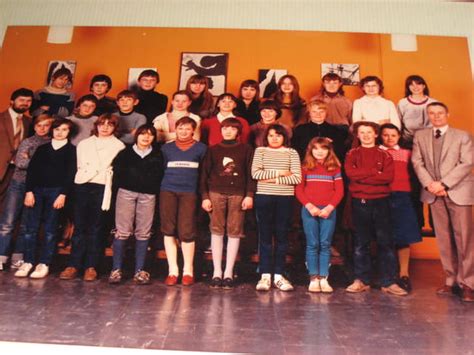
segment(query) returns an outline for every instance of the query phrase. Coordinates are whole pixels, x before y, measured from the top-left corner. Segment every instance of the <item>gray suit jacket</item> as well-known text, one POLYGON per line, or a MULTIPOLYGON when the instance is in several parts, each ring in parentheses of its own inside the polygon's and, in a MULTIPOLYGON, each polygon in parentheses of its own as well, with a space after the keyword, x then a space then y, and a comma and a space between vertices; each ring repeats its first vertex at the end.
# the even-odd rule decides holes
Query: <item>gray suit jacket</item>
MULTIPOLYGON (((455 203, 459 205, 474 205, 474 177, 473 173, 474 161, 473 157, 474 153, 472 138, 468 132, 449 127, 445 134, 441 155, 440 164, 440 169, 441 181, 449 187, 448 194, 449 198, 455 203)), ((420 130, 415 133, 412 157, 412 161, 414 168, 419 180, 423 187, 420 199, 426 203, 433 203, 436 197, 425 189, 431 182, 435 181, 433 145, 433 132, 432 128, 420 130)))

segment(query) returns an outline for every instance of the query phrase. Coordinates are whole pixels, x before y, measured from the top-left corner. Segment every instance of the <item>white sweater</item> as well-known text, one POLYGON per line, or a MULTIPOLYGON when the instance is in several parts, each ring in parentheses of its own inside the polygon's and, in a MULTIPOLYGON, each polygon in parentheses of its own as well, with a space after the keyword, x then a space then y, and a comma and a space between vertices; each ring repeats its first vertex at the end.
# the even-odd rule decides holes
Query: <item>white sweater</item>
POLYGON ((125 146, 119 139, 114 136, 112 136, 105 138, 99 138, 94 135, 80 142, 77 147, 77 171, 75 177, 75 184, 93 183, 105 185, 106 183, 106 172, 115 157, 125 146))
POLYGON ((354 123, 358 121, 370 121, 378 124, 387 123, 382 121, 387 120, 399 128, 401 128, 401 123, 394 103, 380 96, 374 97, 363 96, 363 97, 354 101, 353 106, 353 114, 352 119, 354 123))

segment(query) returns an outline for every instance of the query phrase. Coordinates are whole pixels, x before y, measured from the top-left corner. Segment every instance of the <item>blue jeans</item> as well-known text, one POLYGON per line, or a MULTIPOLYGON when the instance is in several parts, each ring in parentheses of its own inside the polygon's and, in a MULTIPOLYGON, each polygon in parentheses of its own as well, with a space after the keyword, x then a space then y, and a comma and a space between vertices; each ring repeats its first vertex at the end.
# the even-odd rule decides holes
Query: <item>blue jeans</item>
POLYGON ((355 230, 354 235, 354 265, 355 277, 366 284, 370 283, 371 260, 370 249, 371 240, 375 239, 377 246, 377 265, 381 286, 385 287, 394 283, 397 271, 398 264, 395 256, 391 220, 389 198, 383 198, 368 200, 353 198, 352 203, 353 222, 355 230))
MULTIPOLYGON (((5 262, 9 253, 9 249, 13 235, 14 230, 22 211, 25 193, 25 183, 14 180, 12 179, 8 188, 4 202, 3 212, 0 218, 0 258, 4 257, 0 262, 5 262)), ((22 214, 19 232, 15 246, 15 252, 19 253, 23 253, 24 248, 23 243, 23 236, 25 231, 26 213, 22 214)))
MULTIPOLYGON (((306 239, 306 264, 310 276, 317 275, 327 277, 329 274, 329 268, 331 252, 330 249, 333 235, 335 230, 336 222, 336 210, 334 210, 327 219, 312 216, 307 209, 303 205, 301 212, 302 221, 306 239)), ((323 208, 325 206, 316 206, 319 208, 323 208)))
POLYGON ((275 274, 283 274, 285 267, 285 260, 288 247, 288 234, 289 224, 292 214, 293 196, 283 196, 255 194, 255 200, 256 216, 257 220, 259 240, 259 273, 272 273, 272 268, 275 274), (273 254, 273 235, 275 238, 275 250, 273 254))
POLYGON ((72 247, 69 265, 79 270, 84 264, 84 268, 97 267, 101 255, 104 247, 103 222, 103 217, 104 213, 101 209, 104 191, 104 184, 86 183, 84 184, 76 184, 74 191, 75 195, 74 214, 74 232, 72 238, 72 247))
POLYGON ((58 225, 59 210, 53 208, 53 203, 60 194, 61 188, 57 187, 51 188, 39 187, 33 189, 35 203, 33 207, 29 208, 25 208, 26 218, 26 230, 24 236, 24 258, 25 262, 35 264, 35 255, 39 229, 42 219, 44 222, 44 240, 39 262, 47 265, 51 264, 55 249, 56 240, 58 225))

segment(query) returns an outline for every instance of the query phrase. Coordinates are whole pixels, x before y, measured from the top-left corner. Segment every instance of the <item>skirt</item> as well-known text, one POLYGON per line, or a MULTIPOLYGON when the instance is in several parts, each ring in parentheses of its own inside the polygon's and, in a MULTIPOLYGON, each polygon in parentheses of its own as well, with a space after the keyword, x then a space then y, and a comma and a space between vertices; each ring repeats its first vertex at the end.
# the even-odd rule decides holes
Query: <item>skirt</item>
POLYGON ((414 208, 410 192, 395 191, 391 193, 390 198, 391 215, 394 235, 394 241, 396 246, 404 246, 422 241, 421 232, 421 228, 419 224, 416 212, 414 208))

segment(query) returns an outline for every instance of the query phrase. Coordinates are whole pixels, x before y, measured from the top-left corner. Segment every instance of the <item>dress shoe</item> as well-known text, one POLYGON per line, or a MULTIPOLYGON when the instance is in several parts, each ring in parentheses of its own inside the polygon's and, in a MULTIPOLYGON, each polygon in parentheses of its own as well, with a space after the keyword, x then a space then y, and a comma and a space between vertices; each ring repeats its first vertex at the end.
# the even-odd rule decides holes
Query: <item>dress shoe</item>
POLYGON ((408 292, 412 291, 412 287, 411 282, 408 276, 401 276, 398 281, 398 285, 403 289, 408 292))
POLYGON ((95 269, 96 268, 90 267, 85 270, 83 280, 86 281, 93 281, 97 280, 97 273, 95 269))
POLYGON ((71 280, 77 277, 78 271, 75 267, 68 267, 60 273, 59 278, 62 280, 71 280))
POLYGON ((177 284, 178 282, 178 277, 174 275, 168 275, 164 282, 166 286, 173 286, 177 284))
POLYGON ((182 285, 185 286, 190 286, 194 284, 194 277, 191 275, 183 275, 182 280, 182 285))
POLYGON ((468 287, 463 285, 461 289, 461 300, 464 302, 474 302, 474 290, 468 287))

